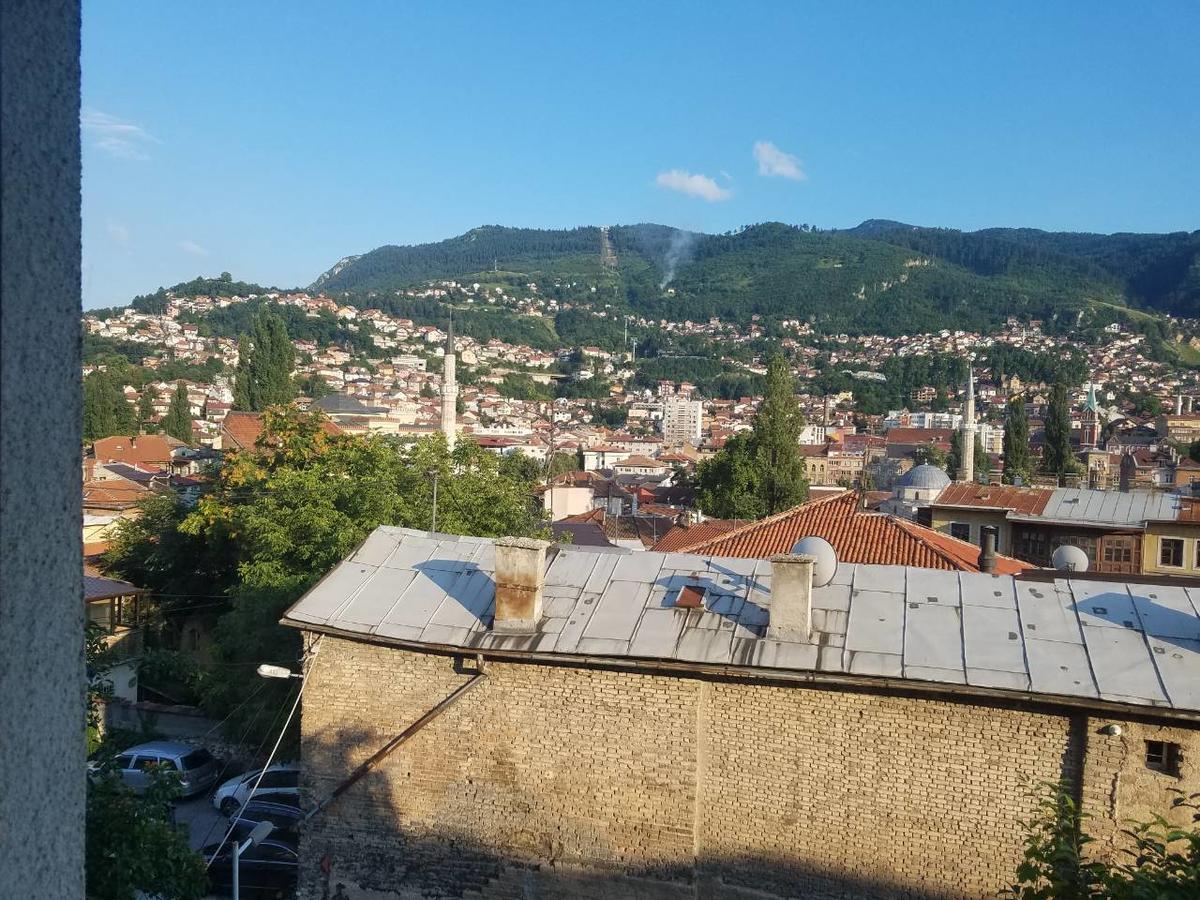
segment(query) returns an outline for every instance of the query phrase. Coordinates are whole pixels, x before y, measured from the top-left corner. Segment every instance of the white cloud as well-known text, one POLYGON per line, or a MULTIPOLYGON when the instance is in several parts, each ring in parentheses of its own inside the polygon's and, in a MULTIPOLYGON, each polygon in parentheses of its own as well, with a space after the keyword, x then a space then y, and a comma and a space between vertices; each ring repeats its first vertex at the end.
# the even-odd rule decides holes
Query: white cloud
POLYGON ((108 235, 115 243, 121 246, 128 246, 130 239, 130 233, 128 227, 111 219, 106 222, 105 228, 108 235))
POLYGON ((758 174, 769 177, 776 176, 799 181, 808 178, 802 168, 800 160, 795 156, 779 149, 774 143, 767 141, 759 141, 754 144, 753 155, 758 164, 758 174))
POLYGON ((732 191, 721 187, 710 177, 699 174, 692 174, 679 169, 674 169, 660 173, 656 178, 656 182, 659 186, 691 196, 698 197, 710 202, 715 202, 727 200, 732 196, 732 191))
POLYGON ((144 160, 150 158, 147 149, 149 145, 162 143, 158 139, 140 126, 95 109, 84 109, 81 114, 81 127, 83 134, 91 138, 92 146, 115 158, 133 160, 144 160))
POLYGON ((182 240, 178 245, 180 249, 192 255, 200 257, 205 257, 209 255, 209 250, 191 240, 182 240))

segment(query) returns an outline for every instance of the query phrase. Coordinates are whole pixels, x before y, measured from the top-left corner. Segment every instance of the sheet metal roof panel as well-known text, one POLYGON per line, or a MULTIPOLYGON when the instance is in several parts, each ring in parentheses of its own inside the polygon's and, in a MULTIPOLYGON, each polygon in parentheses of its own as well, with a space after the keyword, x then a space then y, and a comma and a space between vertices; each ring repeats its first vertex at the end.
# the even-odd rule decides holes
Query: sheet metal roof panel
POLYGON ((292 611, 300 613, 294 617, 313 623, 323 623, 330 619, 352 598, 354 594, 376 571, 374 567, 351 562, 343 562, 327 575, 303 597, 302 603, 294 606, 292 611))
POLYGON ((1074 611, 1084 627, 1141 628, 1141 624, 1134 607, 1134 602, 1124 585, 1096 582, 1066 581, 1066 585, 1074 599, 1074 611))
POLYGON ((630 641, 638 621, 647 605, 651 584, 616 580, 611 582, 598 601, 596 609, 583 633, 583 637, 630 641))
POLYGON ((904 643, 904 624, 905 606, 902 594, 879 591, 858 591, 852 600, 847 631, 846 649, 850 651, 902 655, 904 643))
POLYGON ((851 588, 849 584, 832 584, 814 588, 812 606, 814 610, 825 610, 845 612, 849 611, 851 599, 851 588))
POLYGON ((1027 638, 1025 643, 1032 689, 1036 692, 1096 698, 1099 694, 1091 670, 1086 649, 1083 644, 1027 638))
POLYGON ((430 626, 452 626, 471 630, 480 628, 491 621, 494 611, 494 582, 491 574, 476 569, 463 572, 447 592, 446 596, 430 618, 430 626))
POLYGON ((1028 691, 1030 687, 1030 679, 1028 674, 1024 672, 1011 672, 967 667, 966 672, 966 683, 973 686, 985 688, 993 688, 1022 691, 1028 691))
POLYGON ((968 607, 963 609, 963 631, 965 664, 968 669, 988 670, 1019 674, 1028 681, 1024 647, 1017 611, 992 607, 968 607))
POLYGON ((897 678, 904 674, 901 654, 879 653, 846 649, 843 653, 843 664, 844 670, 856 675, 872 675, 897 678))
POLYGON ((597 608, 601 595, 597 593, 584 592, 579 599, 558 636, 556 646, 557 652, 570 653, 576 651, 578 643, 597 608))
POLYGON ((584 586, 584 592, 600 594, 611 580, 616 564, 624 557, 614 554, 599 554, 595 565, 584 586))
POLYGON ((966 684, 966 679, 963 669, 946 669, 935 667, 912 666, 905 664, 903 671, 903 677, 919 680, 939 682, 953 684, 966 684))
POLYGON ((629 653, 634 656, 667 659, 674 657, 675 649, 687 618, 683 610, 656 608, 648 608, 643 613, 638 623, 629 647, 629 653))
POLYGON ((1087 627, 1083 631, 1096 682, 1102 697, 1136 697, 1151 702, 1165 702, 1167 698, 1163 690, 1144 635, 1139 631, 1110 628, 1087 627))
POLYGON ((859 565, 856 569, 853 585, 854 591, 873 591, 896 592, 903 596, 906 589, 906 568, 899 566, 875 566, 859 565))
POLYGON ((960 606, 960 584, 957 572, 942 570, 929 570, 921 572, 921 577, 907 581, 905 598, 907 602, 932 603, 948 606, 960 606))
POLYGON ((1015 609, 1016 603, 1012 578, 988 574, 963 572, 958 573, 961 591, 961 598, 964 606, 991 607, 1015 609))
POLYGON ((1200 618, 1193 606, 1194 597, 1189 597, 1190 591, 1176 586, 1157 585, 1142 587, 1132 594, 1134 605, 1145 632, 1156 637, 1200 640, 1200 618))
POLYGON ((731 663, 733 632, 727 629, 685 628, 681 635, 676 650, 676 659, 720 665, 731 663))
POLYGON ((548 588, 574 588, 576 595, 582 590, 595 567, 599 558, 597 554, 585 552, 575 552, 563 551, 556 554, 547 567, 545 583, 548 588))
POLYGON ((903 657, 905 672, 913 668, 956 669, 961 673, 964 664, 960 608, 930 603, 908 603, 904 632, 903 657))
POLYGON ((373 566, 380 566, 399 546, 403 534, 389 528, 381 527, 371 533, 350 559, 351 561, 373 566))
POLYGON ((1082 644, 1082 634, 1078 618, 1073 609, 1074 601, 1069 594, 1064 596, 1053 585, 1017 581, 1015 585, 1020 617, 1026 638, 1077 644, 1082 644))
POLYGON ((1200 709, 1200 640, 1173 639, 1169 640, 1151 637, 1148 641, 1152 658, 1172 704, 1175 708, 1200 709))
POLYGON ((810 670, 817 667, 818 645, 809 643, 782 641, 767 638, 757 642, 757 646, 752 665, 771 668, 810 670))
POLYGON ((349 600, 337 613, 337 618, 353 624, 373 628, 385 619, 392 608, 400 599, 404 592, 415 578, 417 573, 410 571, 401 572, 384 569, 375 569, 363 585, 351 595, 349 600))
POLYGON ((650 552, 638 552, 616 558, 616 564, 611 576, 613 581, 623 581, 649 583, 657 579, 662 568, 663 555, 650 552))

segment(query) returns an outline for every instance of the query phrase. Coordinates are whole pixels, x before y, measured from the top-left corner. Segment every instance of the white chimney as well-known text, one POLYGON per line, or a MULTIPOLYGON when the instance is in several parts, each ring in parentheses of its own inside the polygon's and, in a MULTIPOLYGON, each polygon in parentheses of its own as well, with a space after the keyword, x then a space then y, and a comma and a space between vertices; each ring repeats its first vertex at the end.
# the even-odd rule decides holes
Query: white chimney
POLYGON ((543 593, 547 550, 552 545, 549 541, 529 538, 505 537, 495 541, 495 613, 493 631, 504 633, 530 633, 535 632, 542 618, 543 593))
POLYGON ((813 575, 817 558, 809 555, 781 554, 771 558, 772 572, 772 585, 767 635, 771 639, 797 641, 809 641, 811 636, 813 575))

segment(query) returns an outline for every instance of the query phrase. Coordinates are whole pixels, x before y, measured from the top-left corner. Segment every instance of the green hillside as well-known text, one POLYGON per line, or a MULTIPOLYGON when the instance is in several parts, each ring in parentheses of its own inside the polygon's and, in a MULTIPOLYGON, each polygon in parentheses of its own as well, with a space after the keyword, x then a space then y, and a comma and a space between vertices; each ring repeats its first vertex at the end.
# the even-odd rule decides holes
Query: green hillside
POLYGON ((871 219, 854 229, 830 232, 769 222, 722 235, 695 234, 651 224, 612 227, 608 233, 618 261, 614 271, 601 264, 601 229, 541 230, 487 226, 439 243, 402 247, 390 246, 345 259, 315 282, 314 288, 351 295, 390 293, 430 279, 473 277, 481 281, 562 280, 597 286, 597 293, 574 292, 563 300, 605 302, 657 318, 702 320, 712 316, 746 324, 755 314, 765 319, 802 318, 824 332, 897 334, 951 328, 987 329, 1010 316, 1045 319, 1067 327, 1081 310, 1097 305, 1140 307, 1182 315, 1200 315, 1200 234, 1082 236, 1023 229, 995 229, 968 233, 871 219))

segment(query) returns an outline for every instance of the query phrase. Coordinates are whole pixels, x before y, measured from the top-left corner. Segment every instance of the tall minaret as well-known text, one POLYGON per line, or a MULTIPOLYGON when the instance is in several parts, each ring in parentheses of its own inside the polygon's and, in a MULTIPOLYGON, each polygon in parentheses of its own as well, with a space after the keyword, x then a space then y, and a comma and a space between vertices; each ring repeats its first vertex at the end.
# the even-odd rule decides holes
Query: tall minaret
POLYGON ((456 406, 457 402, 456 359, 454 346, 453 317, 451 310, 448 335, 445 351, 443 373, 441 427, 448 447, 451 451, 455 448, 456 438, 456 406))
POLYGON ((970 483, 974 481, 975 412, 974 380, 973 370, 968 359, 969 366, 967 394, 960 435, 960 442, 961 454, 960 465, 961 481, 970 483))

